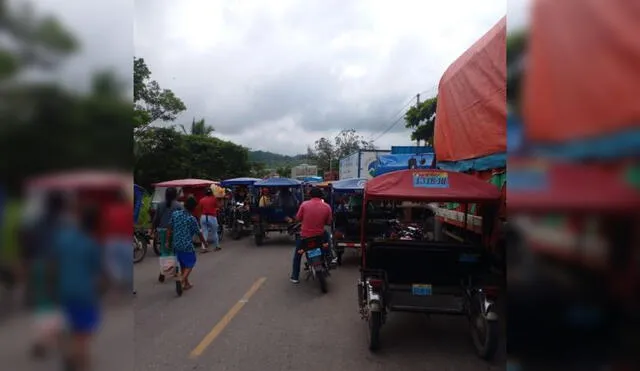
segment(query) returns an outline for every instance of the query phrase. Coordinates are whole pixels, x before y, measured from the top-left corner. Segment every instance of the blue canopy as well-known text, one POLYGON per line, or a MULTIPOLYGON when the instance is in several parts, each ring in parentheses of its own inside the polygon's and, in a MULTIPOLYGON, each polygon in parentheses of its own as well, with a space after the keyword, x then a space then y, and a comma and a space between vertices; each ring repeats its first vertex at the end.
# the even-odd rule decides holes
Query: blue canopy
POLYGON ((304 182, 309 183, 318 183, 323 181, 323 178, 318 176, 307 176, 300 179, 304 182))
POLYGON ((366 178, 352 178, 354 179, 349 179, 337 181, 331 183, 332 190, 338 192, 342 192, 359 191, 363 190, 367 180, 366 178))
POLYGON ((223 180, 220 184, 222 187, 226 187, 242 185, 252 185, 257 182, 259 182, 262 180, 258 178, 244 177, 239 177, 241 178, 235 178, 223 180))
POLYGON ((295 187, 299 186, 303 183, 294 179, 277 177, 268 178, 254 183, 254 187, 295 187))

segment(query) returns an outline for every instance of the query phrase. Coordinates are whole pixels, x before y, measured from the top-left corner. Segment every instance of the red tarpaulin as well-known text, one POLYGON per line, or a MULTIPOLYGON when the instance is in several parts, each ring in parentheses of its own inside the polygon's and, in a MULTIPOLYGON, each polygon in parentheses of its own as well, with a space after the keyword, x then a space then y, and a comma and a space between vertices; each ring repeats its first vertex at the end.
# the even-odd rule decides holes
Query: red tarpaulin
POLYGON ((117 172, 95 171, 74 171, 69 172, 50 174, 34 178, 27 181, 27 188, 59 189, 62 190, 73 190, 83 188, 98 188, 102 189, 109 188, 133 187, 133 179, 131 174, 117 172))
POLYGON ((434 144, 437 161, 456 161, 476 158, 498 153, 506 152, 506 17, 503 17, 493 28, 450 65, 440 80, 434 134, 434 144))
POLYGON ((509 163, 507 198, 507 212, 539 212, 543 213, 564 212, 572 212, 621 213, 628 212, 637 213, 640 208, 640 195, 631 185, 626 183, 623 174, 615 169, 609 169, 587 165, 567 163, 544 163, 536 160, 514 159, 510 158, 509 163))
POLYGON ((161 182, 153 184, 154 187, 190 187, 209 186, 213 184, 218 184, 218 182, 210 180, 198 179, 182 179, 178 180, 173 180, 161 182))
POLYGON ((372 199, 401 200, 432 202, 499 202, 500 192, 494 185, 470 175, 452 171, 417 169, 394 171, 371 179, 365 184, 365 199, 372 199))
POLYGON ((637 18, 640 10, 636 1, 621 0, 537 0, 534 4, 530 29, 528 56, 523 88, 523 108, 527 139, 540 142, 558 142, 595 137, 628 129, 640 123, 640 68, 640 23, 637 18))

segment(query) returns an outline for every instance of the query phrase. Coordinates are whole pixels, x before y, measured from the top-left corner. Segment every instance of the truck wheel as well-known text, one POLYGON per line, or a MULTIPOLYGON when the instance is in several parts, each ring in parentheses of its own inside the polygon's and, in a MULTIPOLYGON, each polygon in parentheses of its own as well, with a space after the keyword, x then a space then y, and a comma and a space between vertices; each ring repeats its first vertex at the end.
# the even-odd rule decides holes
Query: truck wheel
POLYGON ((495 356, 497 349, 499 337, 499 332, 500 330, 497 321, 489 321, 486 317, 479 313, 471 322, 471 333, 474 346, 479 357, 486 360, 491 360, 495 356))
POLYGON ((377 351, 380 347, 380 342, 379 338, 380 334, 380 329, 382 322, 382 312, 369 312, 369 349, 372 351, 377 351))
POLYGON ((264 239, 264 234, 262 233, 258 233, 254 235, 254 238, 256 246, 260 246, 263 245, 264 239))

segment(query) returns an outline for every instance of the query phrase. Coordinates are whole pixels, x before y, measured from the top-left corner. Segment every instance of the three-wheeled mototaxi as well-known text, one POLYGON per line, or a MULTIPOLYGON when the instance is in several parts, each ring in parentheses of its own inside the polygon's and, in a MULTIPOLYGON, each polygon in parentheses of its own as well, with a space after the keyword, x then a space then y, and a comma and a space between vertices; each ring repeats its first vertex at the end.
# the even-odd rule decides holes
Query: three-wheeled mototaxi
MULTIPOLYGON (((421 205, 446 202, 475 203, 483 212, 486 228, 490 228, 491 216, 496 214, 499 207, 500 194, 496 187, 466 174, 439 170, 422 170, 412 169, 388 173, 369 180, 365 186, 362 210, 361 243, 363 247, 361 277, 358 282, 359 304, 361 316, 369 323, 369 348, 374 351, 380 347, 380 330, 390 311, 464 315, 468 317, 473 342, 479 356, 490 359, 497 350, 499 327, 494 301, 498 294, 497 282, 492 279, 489 254, 485 245, 467 241, 447 240, 445 235, 426 230, 427 226, 434 229, 438 224, 425 220, 423 231, 419 225, 394 225, 391 233, 388 226, 369 222, 368 203, 385 200, 411 202, 421 205)), ((436 213, 430 213, 429 218, 434 218, 436 213)))
POLYGON ((235 240, 239 240, 244 235, 250 233, 253 229, 251 218, 250 208, 253 201, 253 185, 261 180, 257 178, 243 177, 224 180, 219 184, 223 187, 232 189, 232 195, 235 195, 235 191, 241 187, 246 189, 247 200, 239 200, 232 196, 230 202, 224 207, 226 219, 224 224, 231 233, 231 237, 235 240))
POLYGON ((360 251, 361 223, 362 209, 361 205, 362 201, 364 187, 367 181, 367 178, 355 178, 332 182, 328 188, 329 194, 329 202, 333 211, 333 220, 331 234, 333 239, 332 244, 337 256, 337 261, 338 265, 342 265, 342 259, 346 248, 352 248, 360 251))
POLYGON ((255 242, 257 246, 262 245, 268 232, 279 232, 288 236, 288 230, 291 224, 288 220, 295 217, 302 198, 302 182, 297 180, 288 178, 272 177, 254 183, 255 200, 251 208, 251 217, 255 242), (268 200, 266 204, 262 204, 261 200, 268 200))

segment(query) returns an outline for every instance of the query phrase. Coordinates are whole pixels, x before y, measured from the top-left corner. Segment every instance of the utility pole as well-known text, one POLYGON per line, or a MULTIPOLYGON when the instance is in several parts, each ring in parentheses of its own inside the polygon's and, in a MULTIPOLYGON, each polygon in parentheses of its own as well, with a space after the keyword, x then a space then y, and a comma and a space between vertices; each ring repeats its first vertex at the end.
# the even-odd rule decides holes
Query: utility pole
MULTIPOLYGON (((416 108, 418 108, 420 104, 420 93, 416 94, 416 108)), ((419 147, 420 141, 418 138, 416 141, 417 146, 419 147)))

